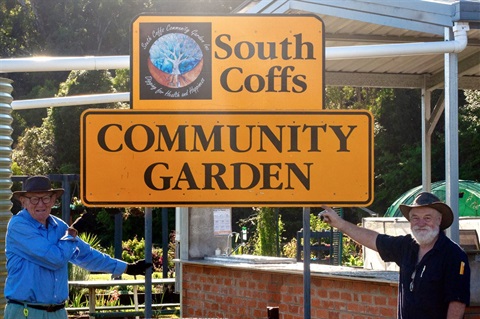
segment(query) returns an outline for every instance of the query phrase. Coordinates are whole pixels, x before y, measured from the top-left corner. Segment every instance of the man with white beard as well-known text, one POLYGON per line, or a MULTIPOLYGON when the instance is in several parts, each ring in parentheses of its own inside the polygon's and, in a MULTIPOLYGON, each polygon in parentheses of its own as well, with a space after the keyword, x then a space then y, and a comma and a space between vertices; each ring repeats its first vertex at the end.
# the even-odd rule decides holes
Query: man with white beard
POLYGON ((443 319, 463 318, 465 309, 470 300, 470 270, 467 256, 461 247, 446 236, 444 232, 452 223, 454 216, 451 208, 434 195, 427 192, 422 192, 415 199, 412 205, 400 205, 400 210, 410 223, 412 235, 400 236, 391 236, 379 233, 353 224, 340 218, 334 210, 329 207, 324 207, 324 211, 319 214, 330 225, 338 229, 359 243, 378 252, 383 260, 387 262, 393 261, 399 266, 400 270, 398 305, 398 318, 405 319, 443 319))

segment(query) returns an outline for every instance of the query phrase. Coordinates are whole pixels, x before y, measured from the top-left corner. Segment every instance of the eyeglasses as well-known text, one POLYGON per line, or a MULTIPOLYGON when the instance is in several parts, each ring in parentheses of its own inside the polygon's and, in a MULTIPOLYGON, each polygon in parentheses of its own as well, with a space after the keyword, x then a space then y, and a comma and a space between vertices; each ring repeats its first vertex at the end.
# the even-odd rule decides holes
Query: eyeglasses
POLYGON ((49 204, 51 202, 52 198, 52 196, 50 195, 45 195, 47 196, 39 197, 32 197, 24 196, 30 200, 31 204, 36 205, 38 204, 40 200, 45 204, 49 204))

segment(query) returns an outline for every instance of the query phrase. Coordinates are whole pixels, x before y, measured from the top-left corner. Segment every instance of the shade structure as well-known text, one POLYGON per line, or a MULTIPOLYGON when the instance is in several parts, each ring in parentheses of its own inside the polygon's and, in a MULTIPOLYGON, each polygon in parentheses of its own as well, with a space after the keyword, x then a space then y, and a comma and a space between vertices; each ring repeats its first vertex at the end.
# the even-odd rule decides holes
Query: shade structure
MULTIPOLYGON (((459 183, 459 217, 480 217, 480 183, 474 181, 460 180, 459 183)), ((387 210, 384 217, 399 217, 403 216, 398 207, 402 204, 410 205, 418 194, 423 191, 421 185, 407 191, 398 198, 387 210)), ((439 181, 431 184, 431 192, 443 201, 445 201, 445 196, 446 192, 445 187, 445 181, 439 181)))

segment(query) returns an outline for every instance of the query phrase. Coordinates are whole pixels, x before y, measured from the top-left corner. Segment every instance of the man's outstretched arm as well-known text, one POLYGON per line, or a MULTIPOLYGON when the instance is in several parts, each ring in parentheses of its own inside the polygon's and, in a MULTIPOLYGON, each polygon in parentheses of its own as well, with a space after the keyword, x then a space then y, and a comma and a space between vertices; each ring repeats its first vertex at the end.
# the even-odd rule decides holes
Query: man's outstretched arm
POLYGON ((347 235, 360 244, 365 246, 373 250, 378 251, 376 245, 376 240, 379 233, 372 230, 360 227, 347 221, 343 219, 331 208, 327 206, 323 206, 324 210, 320 215, 322 216, 325 222, 331 226, 336 228, 347 235))

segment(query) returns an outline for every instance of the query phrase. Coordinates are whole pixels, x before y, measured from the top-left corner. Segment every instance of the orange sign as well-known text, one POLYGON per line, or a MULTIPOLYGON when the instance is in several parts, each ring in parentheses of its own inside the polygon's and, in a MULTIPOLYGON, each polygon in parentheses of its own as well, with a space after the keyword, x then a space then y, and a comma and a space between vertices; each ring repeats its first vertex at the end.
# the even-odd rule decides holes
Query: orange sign
POLYGON ((155 16, 141 15, 133 22, 132 31, 131 66, 131 104, 133 109, 166 110, 288 110, 299 107, 309 110, 320 110, 323 106, 324 76, 324 42, 323 23, 316 15, 269 15, 193 16, 155 16))
POLYGON ((86 110, 81 116, 81 200, 88 206, 115 206, 119 207, 140 206, 246 206, 250 205, 281 206, 318 206, 324 204, 339 206, 368 206, 373 200, 373 116, 367 111, 278 112, 274 111, 252 112, 214 111, 210 112, 191 111, 86 110))

